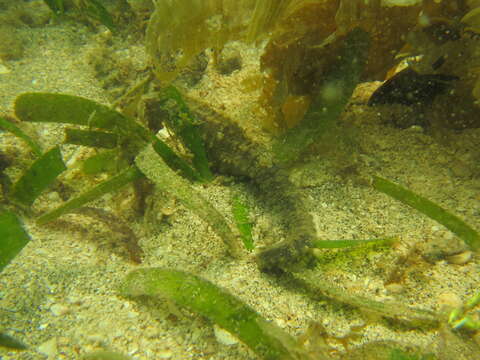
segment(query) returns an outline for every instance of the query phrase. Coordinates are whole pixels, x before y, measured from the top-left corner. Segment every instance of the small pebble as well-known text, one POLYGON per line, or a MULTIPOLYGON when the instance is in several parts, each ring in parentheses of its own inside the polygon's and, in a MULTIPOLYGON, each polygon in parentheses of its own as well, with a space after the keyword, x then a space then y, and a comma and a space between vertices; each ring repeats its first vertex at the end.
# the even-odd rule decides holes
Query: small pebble
POLYGON ((0 74, 7 74, 11 72, 11 70, 4 65, 2 64, 0 64, 0 74))
POLYGON ((278 318, 277 317, 276 321, 275 321, 278 326, 282 328, 285 328, 287 324, 286 323, 284 319, 278 318))
POLYGON ((447 233, 446 231, 443 235, 443 238, 446 240, 450 240, 454 239, 455 236, 454 235, 452 232, 447 231, 447 233))
POLYGON ((224 329, 216 325, 214 325, 214 333, 217 340, 221 344, 229 346, 234 345, 238 343, 238 339, 231 334, 231 333, 224 329))
POLYGON ((133 319, 138 317, 139 315, 140 314, 136 311, 129 311, 127 314, 128 318, 133 319))
POLYGON ((85 339, 92 343, 97 344, 101 344, 104 340, 104 335, 99 333, 92 333, 85 336, 85 339))
POLYGON ((319 258, 325 253, 320 249, 314 248, 313 250, 312 248, 312 253, 315 257, 319 258))
POLYGON ((407 129, 413 132, 423 133, 424 129, 421 126, 417 125, 413 125, 407 129))
POLYGON ((472 259, 473 253, 470 251, 465 251, 458 254, 452 255, 447 257, 447 260, 450 264, 463 265, 467 263, 472 259))
POLYGON ((160 351, 157 356, 160 359, 169 359, 173 356, 173 352, 170 350, 162 350, 164 351, 160 351))
POLYGON ((385 289, 391 294, 399 294, 403 292, 404 290, 404 286, 398 283, 391 283, 386 285, 385 284, 385 289))
POLYGON ((70 312, 70 310, 67 306, 60 304, 54 304, 50 307, 50 311, 56 316, 61 316, 66 314, 70 312))
POLYGON ((54 337, 49 340, 41 344, 37 347, 38 352, 39 352, 45 355, 49 358, 55 358, 55 357, 57 353, 57 339, 54 337))
POLYGON ((460 298, 457 294, 449 292, 448 292, 440 294, 437 298, 437 302, 440 308, 441 312, 454 310, 452 309, 462 306, 463 304, 460 298))

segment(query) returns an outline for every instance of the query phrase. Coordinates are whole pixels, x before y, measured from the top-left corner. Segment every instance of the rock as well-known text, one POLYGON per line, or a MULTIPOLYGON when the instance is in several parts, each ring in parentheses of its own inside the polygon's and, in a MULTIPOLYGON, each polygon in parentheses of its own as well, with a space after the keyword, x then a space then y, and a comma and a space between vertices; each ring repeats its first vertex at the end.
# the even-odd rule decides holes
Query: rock
POLYGON ((49 340, 41 344, 37 347, 38 352, 45 355, 50 359, 54 359, 56 356, 58 351, 57 346, 57 341, 56 337, 54 337, 49 340))
POLYGON ((158 358, 161 359, 168 359, 172 358, 173 354, 174 353, 170 350, 163 350, 158 353, 158 358))
POLYGON ((62 304, 54 304, 50 307, 50 311, 56 316, 61 316, 66 314, 70 312, 70 309, 66 306, 62 304))
POLYGON ((385 289, 386 289, 388 293, 393 294, 399 294, 403 292, 404 290, 404 286, 398 283, 392 283, 390 284, 385 285, 385 289))
POLYGON ((437 298, 437 302, 442 313, 443 311, 448 312, 454 309, 462 306, 462 302, 460 298, 457 294, 449 292, 447 292, 440 294, 437 298))
POLYGON ((216 338, 218 342, 224 345, 230 346, 234 345, 238 343, 238 339, 231 334, 231 333, 224 329, 216 325, 214 325, 214 333, 216 338))
POLYGON ((450 264, 463 265, 469 262, 472 258, 473 254, 471 251, 467 250, 458 254, 452 255, 447 257, 447 260, 450 264))
POLYGON ((11 70, 4 65, 0 63, 0 75, 5 74, 7 74, 11 72, 11 70))

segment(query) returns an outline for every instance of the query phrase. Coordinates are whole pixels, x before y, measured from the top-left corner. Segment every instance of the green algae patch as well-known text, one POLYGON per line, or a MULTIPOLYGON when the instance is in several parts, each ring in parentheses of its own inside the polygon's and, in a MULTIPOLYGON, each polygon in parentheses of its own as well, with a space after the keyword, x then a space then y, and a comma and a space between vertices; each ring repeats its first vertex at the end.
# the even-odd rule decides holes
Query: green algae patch
POLYGON ((18 217, 12 212, 0 209, 0 273, 7 264, 17 255, 30 240, 28 233, 24 229, 18 217))
POLYGON ((295 339, 281 329, 265 319, 250 307, 223 289, 206 280, 191 274, 181 271, 157 268, 135 270, 128 274, 121 286, 120 291, 121 295, 130 297, 149 296, 163 298, 207 318, 234 335, 248 346, 263 359, 272 360, 307 359, 307 357, 303 357, 295 339))
POLYGON ((234 257, 240 257, 242 253, 237 236, 227 222, 223 215, 196 191, 187 180, 183 178, 170 168, 156 152, 152 146, 148 146, 135 158, 135 163, 148 179, 152 181, 163 191, 167 192, 177 198, 182 204, 200 217, 204 221, 210 225, 215 233, 221 238, 227 247, 230 254, 234 257))
POLYGON ((450 213, 438 205, 427 199, 403 187, 380 177, 374 176, 372 185, 376 189, 405 204, 410 206, 424 214, 441 224, 454 233, 474 250, 478 252, 480 249, 480 234, 458 217, 450 213))
POLYGON ((6 119, 7 118, 0 117, 0 128, 10 132, 27 143, 37 157, 42 155, 42 150, 39 144, 29 136, 21 129, 12 122, 6 119))
POLYGON ((20 203, 27 206, 31 206, 37 197, 47 188, 51 185, 62 172, 66 170, 59 147, 54 147, 36 160, 25 172, 14 185, 11 194, 14 199, 20 203))

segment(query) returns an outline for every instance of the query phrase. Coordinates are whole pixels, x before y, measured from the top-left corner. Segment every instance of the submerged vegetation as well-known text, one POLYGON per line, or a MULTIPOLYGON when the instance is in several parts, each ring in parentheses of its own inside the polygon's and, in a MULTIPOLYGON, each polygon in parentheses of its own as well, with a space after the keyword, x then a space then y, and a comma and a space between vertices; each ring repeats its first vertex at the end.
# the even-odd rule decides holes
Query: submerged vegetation
MULTIPOLYGON (((204 222, 221 241, 232 261, 242 261, 252 253, 263 275, 282 278, 311 299, 321 297, 357 309, 375 319, 386 318, 392 326, 420 329, 435 329, 440 337, 426 349, 394 342, 367 341, 351 350, 349 336, 342 340, 345 351, 336 351, 326 340, 321 319, 315 319, 298 339, 269 321, 230 292, 194 274, 183 271, 155 267, 133 270, 121 283, 119 295, 138 298, 146 308, 152 304, 141 297, 160 298, 206 318, 237 337, 262 359, 372 359, 376 360, 419 359, 453 360, 453 355, 442 356, 445 348, 467 343, 470 358, 480 357, 480 350, 468 336, 468 331, 479 331, 480 324, 474 313, 480 302, 478 294, 461 306, 439 311, 418 308, 399 301, 383 301, 349 292, 346 288, 323 279, 326 261, 335 266, 349 257, 369 258, 381 252, 394 251, 398 239, 383 235, 371 240, 320 240, 318 226, 307 204, 306 190, 294 184, 291 174, 296 165, 320 154, 322 148, 348 148, 349 136, 342 136, 341 117, 359 84, 368 81, 389 79, 366 101, 380 112, 391 104, 413 108, 424 119, 417 122, 434 133, 446 129, 463 130, 480 126, 473 114, 478 107, 480 6, 476 1, 449 1, 257 0, 235 1, 219 0, 129 1, 121 3, 149 18, 144 41, 152 63, 136 83, 124 84, 113 108, 79 96, 38 92, 20 94, 15 101, 14 116, 0 117, 0 128, 20 138, 30 149, 31 160, 22 165, 22 174, 10 175, 2 164, 1 175, 3 196, 0 212, 0 272, 31 240, 20 219, 41 226, 57 221, 72 212, 108 223, 112 232, 121 234, 121 246, 133 263, 140 264, 146 256, 134 232, 122 217, 91 203, 130 184, 135 198, 135 220, 147 219, 148 201, 155 202, 158 193, 166 193, 204 222), (243 66, 226 50, 238 41, 260 53, 257 73, 244 80, 257 92, 254 123, 236 121, 195 99, 190 93, 211 65, 225 77, 243 66), (248 201, 241 195, 231 198, 231 214, 223 213, 199 189, 215 183, 222 175, 221 181, 247 184, 254 198, 274 208, 285 230, 282 240, 272 243, 257 240, 248 201), (66 138, 45 150, 43 138, 29 135, 28 123, 61 123, 66 138), (64 160, 63 145, 90 149, 80 166, 64 160), (55 188, 70 188, 59 207, 49 208, 45 195, 55 188), (70 172, 78 172, 74 178, 63 176, 70 172), (47 204, 39 212, 35 204, 47 204), (321 258, 330 251, 336 255, 321 258)), ((452 231, 476 254, 480 248, 480 234, 460 218, 426 198, 370 172, 360 175, 353 164, 344 173, 353 173, 358 183, 410 206, 452 231)), ((72 3, 82 13, 116 33, 120 27, 106 5, 96 0, 77 0, 72 3)), ((60 0, 45 1, 57 19, 67 12, 72 2, 60 0)), ((1 331, 0 345, 20 351, 27 346, 1 331)), ((87 359, 121 359, 125 356, 109 351, 86 354, 87 359)), ((388 279, 402 278, 402 268, 411 264, 399 258, 388 279)))

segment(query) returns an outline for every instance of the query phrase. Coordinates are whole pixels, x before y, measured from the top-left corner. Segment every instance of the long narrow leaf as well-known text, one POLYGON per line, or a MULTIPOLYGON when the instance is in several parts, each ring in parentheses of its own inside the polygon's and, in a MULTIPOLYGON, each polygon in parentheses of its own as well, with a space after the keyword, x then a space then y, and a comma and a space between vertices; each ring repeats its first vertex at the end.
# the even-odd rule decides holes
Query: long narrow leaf
POLYGON ((25 344, 18 340, 4 333, 0 332, 0 346, 3 347, 14 350, 25 350, 28 348, 25 344))
POLYGON ((24 229, 20 221, 14 213, 6 210, 0 210, 0 273, 6 265, 17 255, 30 240, 28 233, 24 229))
POLYGON ((89 175, 96 174, 103 172, 112 172, 117 169, 118 159, 118 151, 114 150, 106 150, 108 151, 103 151, 88 158, 83 162, 83 166, 82 168, 84 173, 89 175))
POLYGON ((249 210, 247 205, 239 196, 235 196, 233 200, 232 209, 233 217, 240 234, 245 247, 248 251, 252 251, 254 248, 254 244, 253 240, 252 231, 253 226, 249 218, 249 210))
POLYGON ((317 240, 312 242, 312 247, 317 248, 326 249, 347 248, 359 246, 369 245, 371 244, 388 245, 392 244, 395 240, 394 238, 387 238, 383 239, 379 239, 357 240, 317 240))
POLYGON ((23 121, 65 123, 86 126, 93 129, 112 130, 118 137, 121 158, 130 160, 149 142, 155 141, 156 137, 145 128, 134 120, 106 106, 90 100, 81 97, 62 94, 46 93, 25 93, 16 98, 15 105, 15 112, 17 117, 23 121))
POLYGON ((329 282, 323 276, 323 271, 321 267, 314 269, 299 269, 291 272, 292 276, 292 280, 296 281, 298 285, 305 287, 306 290, 315 297, 320 296, 329 298, 339 302, 359 308, 367 313, 379 315, 383 317, 400 320, 404 323, 420 327, 437 327, 441 321, 439 316, 433 311, 413 308, 397 301, 379 301, 366 297, 357 294, 353 294, 340 285, 329 282))
POLYGON ((85 9, 86 14, 90 17, 98 21, 107 27, 111 32, 115 32, 116 28, 112 17, 108 11, 99 0, 86 0, 85 3, 86 4, 85 9))
POLYGON ((480 234, 458 217, 450 213, 438 205, 427 199, 415 193, 387 180, 377 176, 374 176, 373 181, 373 187, 378 190, 405 204, 410 206, 431 218, 441 224, 454 233, 466 243, 475 251, 480 251, 480 234))
POLYGON ((41 156, 42 152, 41 147, 37 144, 38 143, 29 136, 23 132, 24 131, 10 121, 9 122, 6 118, 0 117, 0 128, 4 128, 3 129, 12 133, 26 142, 30 147, 35 154, 37 156, 41 156))
POLYGON ((117 134, 122 156, 127 159, 131 159, 148 143, 153 143, 156 151, 172 169, 180 171, 182 175, 191 180, 198 180, 202 177, 163 142, 134 120, 102 104, 81 97, 62 94, 46 93, 25 93, 16 98, 15 105, 15 114, 21 121, 66 123, 86 126, 106 130, 115 130, 117 134))
POLYGON ((180 171, 181 175, 185 177, 190 180, 200 180, 199 174, 193 169, 190 166, 187 162, 174 153, 172 149, 162 141, 160 139, 156 139, 153 143, 153 148, 157 154, 161 156, 161 157, 165 162, 171 169, 180 171))
POLYGON ((213 179, 213 175, 210 171, 204 143, 202 139, 194 116, 185 102, 180 92, 174 86, 170 86, 163 90, 161 95, 164 101, 169 100, 173 100, 176 104, 178 108, 169 110, 169 116, 166 121, 168 125, 183 144, 193 155, 192 164, 199 173, 202 179, 209 181, 213 179))
POLYGON ((64 0, 44 0, 44 1, 54 14, 57 15, 64 13, 64 0))
POLYGON ((111 129, 119 123, 123 121, 124 116, 118 112, 96 102, 80 97, 63 94, 47 93, 24 93, 16 98, 15 105, 15 114, 21 121, 38 122, 44 122, 65 123, 89 126, 102 129, 111 129))
POLYGON ((48 187, 53 183, 58 176, 66 169, 59 147, 55 147, 44 154, 33 163, 14 185, 11 194, 18 202, 24 205, 31 206, 37 197, 48 187))
MULTIPOLYGON (((274 324, 269 322, 247 305, 229 293, 210 282, 193 275, 180 271, 157 268, 135 270, 128 274, 121 287, 120 291, 123 296, 147 296, 165 298, 202 316, 207 318, 233 334, 246 344, 263 359, 270 360, 278 360, 309 359, 306 354, 303 354, 295 339, 274 324)), ((316 359, 320 360, 325 359, 319 355, 316 359)))
POLYGON ((109 351, 104 351, 100 350, 85 354, 81 359, 82 360, 132 360, 132 358, 128 356, 124 355, 120 353, 109 351))
POLYGON ((64 143, 86 146, 91 147, 112 149, 117 146, 117 134, 109 133, 101 131, 90 131, 75 129, 66 128, 65 133, 65 138, 64 143))
POLYGON ((43 224, 53 220, 60 216, 70 212, 73 210, 78 208, 91 201, 99 198, 107 193, 114 191, 133 181, 142 177, 143 175, 134 165, 113 177, 101 183, 77 197, 68 201, 59 207, 41 216, 37 220, 37 224, 43 224))
POLYGON ((223 241, 226 244, 231 255, 238 258, 242 252, 236 235, 232 230, 222 214, 206 200, 203 196, 193 189, 189 182, 174 172, 162 159, 154 150, 150 145, 135 158, 135 163, 142 172, 162 190, 168 192, 174 196, 186 207, 198 215, 203 221, 207 222, 223 241))

